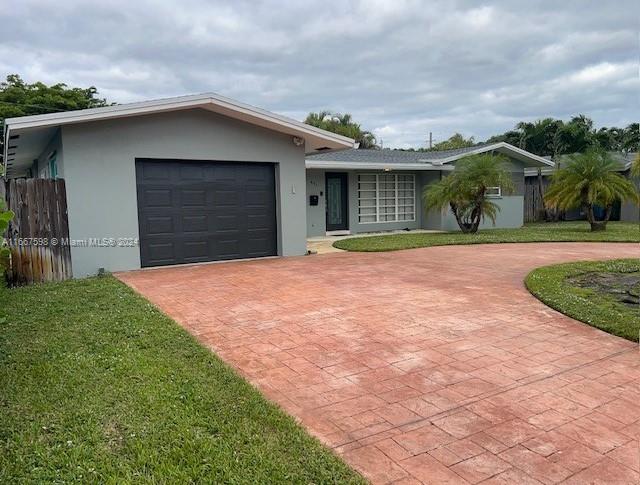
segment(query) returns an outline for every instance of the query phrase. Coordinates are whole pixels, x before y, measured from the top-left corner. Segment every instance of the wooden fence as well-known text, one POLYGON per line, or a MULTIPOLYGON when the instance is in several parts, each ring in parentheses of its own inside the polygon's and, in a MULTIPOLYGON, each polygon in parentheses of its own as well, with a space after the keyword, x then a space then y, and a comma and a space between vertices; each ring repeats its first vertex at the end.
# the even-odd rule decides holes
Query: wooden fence
POLYGON ((65 280, 72 277, 65 183, 63 179, 13 179, 8 181, 0 181, 0 192, 5 191, 4 197, 10 210, 16 215, 10 224, 6 237, 11 251, 11 267, 6 277, 10 285, 22 285, 41 282, 65 280))
MULTIPOLYGON (((537 177, 525 177, 524 210, 524 222, 540 222, 545 220, 545 216, 543 203, 540 191, 539 183, 537 177)), ((542 183, 543 191, 545 191, 549 184, 548 177, 543 177, 542 183)))

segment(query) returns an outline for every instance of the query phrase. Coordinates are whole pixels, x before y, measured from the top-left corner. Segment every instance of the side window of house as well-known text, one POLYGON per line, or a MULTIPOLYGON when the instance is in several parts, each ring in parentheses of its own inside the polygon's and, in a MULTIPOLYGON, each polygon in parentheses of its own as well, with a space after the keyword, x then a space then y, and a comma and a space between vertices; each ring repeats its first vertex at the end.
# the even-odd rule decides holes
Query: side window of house
POLYGON ((489 198, 501 198, 502 194, 501 193, 501 187, 487 187, 486 192, 486 196, 489 198))
POLYGON ((50 178, 54 179, 57 178, 57 151, 52 151, 47 158, 46 163, 44 163, 40 170, 39 177, 42 178, 50 178))

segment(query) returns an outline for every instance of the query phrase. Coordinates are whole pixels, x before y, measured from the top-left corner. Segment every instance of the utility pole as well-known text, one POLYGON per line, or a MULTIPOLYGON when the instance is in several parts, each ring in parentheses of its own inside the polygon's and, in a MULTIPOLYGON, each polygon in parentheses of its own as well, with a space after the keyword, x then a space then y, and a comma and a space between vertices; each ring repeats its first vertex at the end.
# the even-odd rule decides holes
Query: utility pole
POLYGON ((430 130, 429 135, 429 149, 432 149, 432 144, 433 140, 432 133, 430 130))

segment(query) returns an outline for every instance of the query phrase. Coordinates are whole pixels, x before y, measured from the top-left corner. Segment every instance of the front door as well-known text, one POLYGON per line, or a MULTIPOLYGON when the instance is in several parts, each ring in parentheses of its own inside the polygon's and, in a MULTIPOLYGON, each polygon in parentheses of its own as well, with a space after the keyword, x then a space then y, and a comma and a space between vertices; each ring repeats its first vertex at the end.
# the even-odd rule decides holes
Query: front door
POLYGON ((348 178, 347 173, 326 173, 326 231, 334 231, 349 230, 348 217, 348 178))

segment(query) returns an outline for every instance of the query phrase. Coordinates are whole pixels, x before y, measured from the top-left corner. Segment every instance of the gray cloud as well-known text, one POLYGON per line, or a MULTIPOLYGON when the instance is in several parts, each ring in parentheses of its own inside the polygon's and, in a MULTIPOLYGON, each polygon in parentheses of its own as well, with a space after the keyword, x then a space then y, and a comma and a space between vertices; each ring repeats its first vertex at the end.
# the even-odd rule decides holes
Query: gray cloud
POLYGON ((329 109, 351 113, 365 128, 373 130, 389 146, 422 146, 429 130, 440 140, 456 131, 482 139, 511 128, 517 121, 550 116, 565 118, 581 112, 593 118, 597 125, 625 125, 638 119, 638 29, 639 7, 635 1, 492 1, 488 2, 389 0, 350 2, 335 0, 313 3, 281 0, 272 2, 184 0, 180 2, 115 0, 109 2, 12 0, 0 12, 0 73, 19 73, 28 81, 62 82, 80 86, 95 85, 104 97, 119 102, 212 91, 301 119, 311 110, 329 109))

